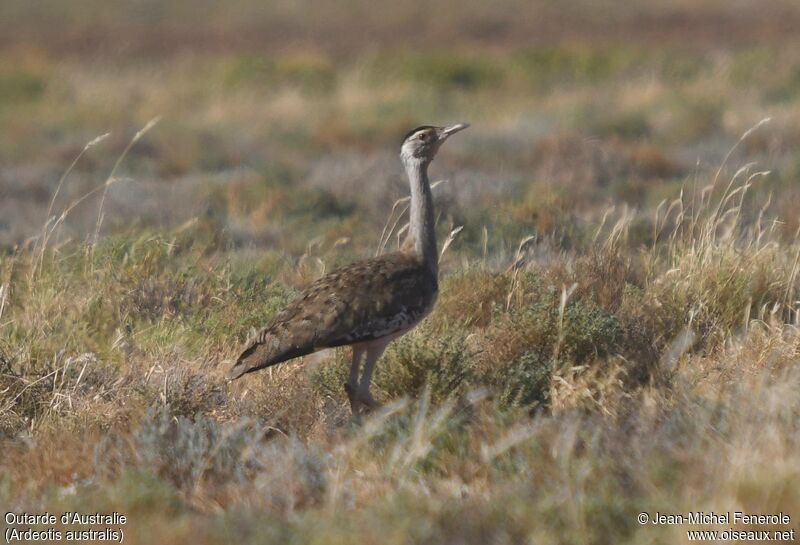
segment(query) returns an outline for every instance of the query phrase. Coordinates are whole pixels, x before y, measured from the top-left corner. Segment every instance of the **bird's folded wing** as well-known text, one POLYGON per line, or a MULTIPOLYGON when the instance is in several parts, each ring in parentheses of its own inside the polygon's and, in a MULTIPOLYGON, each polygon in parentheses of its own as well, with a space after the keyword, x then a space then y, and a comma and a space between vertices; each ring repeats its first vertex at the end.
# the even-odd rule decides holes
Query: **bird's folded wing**
POLYGON ((321 349, 380 338, 405 329, 419 321, 431 307, 437 288, 435 275, 412 256, 398 252, 351 264, 335 271, 314 282, 262 329, 241 355, 229 374, 229 378, 237 378, 243 374, 321 349))

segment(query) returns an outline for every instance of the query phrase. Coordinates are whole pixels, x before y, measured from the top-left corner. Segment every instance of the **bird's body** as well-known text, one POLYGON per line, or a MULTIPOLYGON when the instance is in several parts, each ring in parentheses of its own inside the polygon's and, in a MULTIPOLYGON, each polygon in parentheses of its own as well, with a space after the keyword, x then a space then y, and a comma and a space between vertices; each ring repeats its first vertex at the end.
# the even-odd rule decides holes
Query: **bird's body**
POLYGON ((369 387, 375 363, 390 342, 414 327, 432 310, 438 293, 438 258, 434 228, 433 206, 427 168, 441 145, 450 135, 467 127, 464 123, 447 128, 424 126, 411 131, 404 140, 401 155, 411 186, 410 220, 408 237, 400 250, 377 257, 355 262, 329 273, 309 286, 283 310, 276 314, 247 346, 229 373, 229 379, 235 379, 251 372, 323 349, 346 345, 354 347, 349 379, 345 386, 353 412, 357 414, 360 405, 375 406, 369 387), (358 380, 360 361, 366 353, 362 379, 358 380))
POLYGON ((312 283, 284 309, 272 318, 245 350, 230 374, 231 378, 322 349, 373 341, 389 336, 400 334, 413 327, 427 315, 433 307, 438 290, 437 279, 411 252, 398 251, 350 264, 334 271, 312 283))

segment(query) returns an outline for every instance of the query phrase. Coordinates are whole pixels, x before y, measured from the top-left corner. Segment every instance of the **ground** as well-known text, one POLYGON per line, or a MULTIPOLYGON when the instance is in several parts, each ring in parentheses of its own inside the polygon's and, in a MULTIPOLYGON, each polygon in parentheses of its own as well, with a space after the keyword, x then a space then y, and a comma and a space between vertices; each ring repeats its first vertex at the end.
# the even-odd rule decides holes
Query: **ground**
POLYGON ((16 22, 0 38, 0 445, 0 511, 21 514, 119 512, 126 524, 3 523, 5 529, 123 530, 125 543, 685 543, 694 529, 791 531, 800 518, 800 215, 800 11, 795 2, 584 2, 467 2, 341 3, 237 0, 221 8, 209 2, 10 2, 0 5, 0 19, 16 22), (343 384, 350 356, 346 349, 327 351, 228 383, 223 378, 245 340, 303 286, 338 265, 397 247, 408 190, 398 156, 401 135, 417 124, 471 122, 472 127, 446 143, 432 167, 442 259, 440 301, 422 325, 390 347, 375 371, 375 394, 386 407, 359 426, 351 423, 343 384), (788 523, 641 525, 640 514, 736 513, 789 515, 788 523))

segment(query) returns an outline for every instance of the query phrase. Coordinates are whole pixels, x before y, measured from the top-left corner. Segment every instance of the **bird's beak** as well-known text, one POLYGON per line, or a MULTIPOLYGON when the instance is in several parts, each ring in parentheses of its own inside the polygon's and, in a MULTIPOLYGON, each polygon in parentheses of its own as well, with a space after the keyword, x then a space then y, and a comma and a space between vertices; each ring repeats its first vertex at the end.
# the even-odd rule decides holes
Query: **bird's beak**
POLYGON ((467 128, 470 126, 468 123, 459 123, 454 125, 444 128, 441 133, 439 139, 441 141, 443 141, 453 134, 454 134, 467 128))

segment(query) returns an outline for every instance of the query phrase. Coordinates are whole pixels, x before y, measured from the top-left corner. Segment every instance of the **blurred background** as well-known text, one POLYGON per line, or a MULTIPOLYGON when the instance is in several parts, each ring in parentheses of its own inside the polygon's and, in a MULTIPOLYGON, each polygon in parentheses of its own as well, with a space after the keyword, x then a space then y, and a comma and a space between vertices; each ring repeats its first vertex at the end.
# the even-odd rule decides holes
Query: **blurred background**
MULTIPOLYGON (((400 137, 413 125, 470 121, 474 127, 449 143, 433 167, 433 178, 450 180, 436 189, 442 230, 465 226, 452 248, 470 255, 485 253, 505 259, 528 234, 554 248, 573 248, 585 243, 610 205, 642 210, 631 229, 633 246, 648 241, 651 211, 697 177, 713 173, 742 133, 767 116, 773 121, 736 152, 736 166, 751 160, 772 171, 756 190, 782 192, 773 206, 787 236, 795 235, 800 194, 800 3, 790 0, 521 1, 286 1, 131 1, 75 0, 71 2, 4 0, 0 10, 0 246, 11 249, 40 232, 59 178, 88 142, 110 131, 109 137, 86 152, 65 181, 53 205, 54 216, 103 183, 134 134, 157 115, 161 122, 142 137, 122 161, 104 203, 103 233, 143 227, 175 227, 192 220, 222 235, 232 247, 274 248, 295 256, 308 252, 310 244, 360 256, 375 246, 393 202, 409 192, 397 156, 400 137)), ((81 239, 96 228, 100 190, 72 207, 58 240, 81 239)))
POLYGON ((687 527, 639 524, 638 513, 741 512, 800 516, 800 2, 796 0, 339 0, 167 0, 0 0, 0 467, 0 506, 18 513, 117 512, 130 516, 125 543, 439 544, 688 543, 687 527), (382 233, 402 228, 395 203, 410 192, 398 156, 401 137, 415 125, 463 122, 473 125, 447 142, 432 165, 439 241, 443 254, 437 306, 425 322, 390 345, 375 371, 373 394, 392 408, 362 427, 353 426, 344 392, 349 356, 345 348, 325 351, 228 384, 223 378, 248 338, 307 284, 336 265, 376 254, 382 233))

